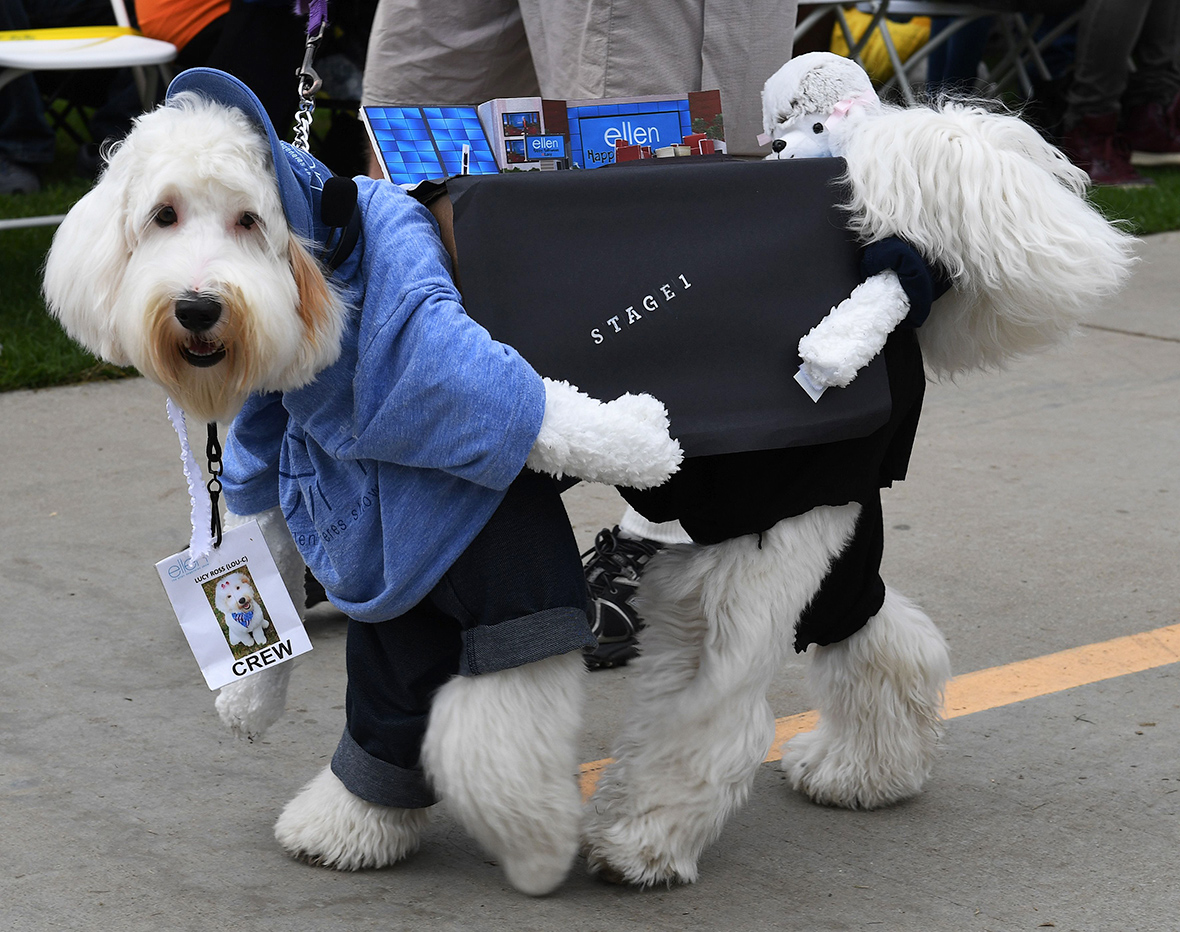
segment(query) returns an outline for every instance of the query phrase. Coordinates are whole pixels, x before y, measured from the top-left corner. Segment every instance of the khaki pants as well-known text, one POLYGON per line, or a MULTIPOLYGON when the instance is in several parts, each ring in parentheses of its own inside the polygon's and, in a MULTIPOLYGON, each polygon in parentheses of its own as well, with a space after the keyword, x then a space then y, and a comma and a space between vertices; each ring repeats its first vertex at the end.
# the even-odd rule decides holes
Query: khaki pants
POLYGON ((364 82, 364 105, 474 105, 496 97, 529 96, 569 99, 681 93, 697 90, 720 89, 728 152, 737 155, 764 155, 755 138, 761 131, 761 91, 764 81, 790 57, 798 0, 484 0, 380 0, 371 33, 364 82))

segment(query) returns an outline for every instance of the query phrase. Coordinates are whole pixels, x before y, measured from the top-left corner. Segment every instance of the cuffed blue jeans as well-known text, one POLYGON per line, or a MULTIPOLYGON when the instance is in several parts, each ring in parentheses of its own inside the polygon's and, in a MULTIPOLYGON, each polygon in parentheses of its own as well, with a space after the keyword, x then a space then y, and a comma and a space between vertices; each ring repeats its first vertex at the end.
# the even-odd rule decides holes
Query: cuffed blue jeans
POLYGON ((433 694, 454 675, 471 676, 497 672, 596 645, 587 620, 587 593, 579 553, 555 481, 527 470, 515 480, 489 522, 424 600, 400 617, 376 624, 349 621, 347 657, 346 729, 332 761, 332 770, 351 793, 375 804, 419 809, 437 801, 421 768, 420 754, 433 694))

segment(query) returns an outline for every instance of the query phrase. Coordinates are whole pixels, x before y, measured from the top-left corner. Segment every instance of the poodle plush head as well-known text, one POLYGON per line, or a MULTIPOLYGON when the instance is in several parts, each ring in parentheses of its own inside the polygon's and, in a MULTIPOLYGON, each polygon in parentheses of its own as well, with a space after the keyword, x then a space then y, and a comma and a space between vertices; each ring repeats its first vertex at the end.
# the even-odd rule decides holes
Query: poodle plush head
POLYGON ((855 61, 827 52, 805 53, 790 60, 765 82, 762 94, 764 131, 773 143, 769 159, 811 158, 841 155, 843 132, 849 121, 866 109, 877 109, 880 104, 867 74, 855 61))
POLYGON ((207 79, 192 90, 171 90, 165 105, 137 120, 131 133, 114 149, 98 184, 72 208, 57 232, 45 266, 44 291, 48 307, 74 339, 110 363, 133 366, 162 386, 183 410, 206 421, 229 421, 252 391, 290 390, 306 383, 337 357, 344 311, 304 241, 311 234, 308 204, 289 204, 292 182, 288 161, 255 97, 234 79, 205 69, 207 79))

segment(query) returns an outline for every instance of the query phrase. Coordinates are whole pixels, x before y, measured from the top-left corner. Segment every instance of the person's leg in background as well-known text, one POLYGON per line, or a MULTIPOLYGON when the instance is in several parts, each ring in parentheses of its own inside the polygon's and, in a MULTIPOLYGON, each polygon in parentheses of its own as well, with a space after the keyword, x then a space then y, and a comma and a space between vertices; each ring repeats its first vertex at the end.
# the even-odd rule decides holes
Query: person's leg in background
POLYGON ((691 544, 692 540, 677 521, 658 523, 650 522, 628 505, 615 528, 604 528, 596 535, 594 547, 583 555, 585 576, 588 589, 591 628, 598 645, 585 651, 586 665, 592 669, 605 669, 625 665, 639 654, 638 632, 645 626, 632 600, 647 562, 664 547, 677 544, 691 544))
MULTIPOLYGON (((40 189, 39 169, 54 159, 54 134, 46 121, 39 89, 35 77, 30 74, 16 79, 0 90, 0 194, 33 193, 40 189)), ((1 0, 0 5, 0 30, 8 31, 32 28, 22 0, 1 0)))
MULTIPOLYGON (((39 171, 54 160, 55 135, 45 116, 40 87, 35 76, 30 74, 17 79, 0 90, 0 193, 30 193, 40 189, 39 171)), ((114 16, 109 3, 103 0, 0 0, 0 31, 114 24, 114 16)), ((109 136, 120 137, 130 128, 130 120, 141 108, 137 96, 127 97, 126 88, 135 89, 129 69, 115 71, 97 72, 92 75, 105 90, 97 101, 99 108, 89 128, 96 144, 109 136)))
POLYGON ((632 96, 718 89, 721 93, 728 153, 743 156, 766 155, 755 140, 762 131, 761 92, 765 80, 790 58, 797 12, 797 0, 761 0, 745 3, 723 0, 678 0, 657 4, 620 3, 608 0, 587 5, 571 0, 520 0, 542 96, 560 99, 632 96))
POLYGON ((1132 164, 1180 164, 1180 36, 1180 5, 1172 0, 1153 0, 1133 52, 1135 69, 1128 78, 1127 89, 1122 101, 1123 125, 1132 153, 1132 164))
POLYGON ((1072 161, 1088 173, 1093 183, 1130 186, 1151 184, 1151 180, 1140 175, 1131 165, 1129 148, 1120 128, 1122 97, 1128 86, 1131 54, 1142 32, 1153 0, 1087 0, 1079 25, 1074 79, 1068 91, 1062 145, 1072 161))
MULTIPOLYGON (((985 17, 974 21, 961 28, 930 53, 927 59, 927 71, 926 90, 932 96, 946 93, 969 94, 975 92, 979 66, 993 27, 993 17, 985 17)), ((950 17, 933 17, 931 21, 930 39, 931 43, 955 21, 950 17)))

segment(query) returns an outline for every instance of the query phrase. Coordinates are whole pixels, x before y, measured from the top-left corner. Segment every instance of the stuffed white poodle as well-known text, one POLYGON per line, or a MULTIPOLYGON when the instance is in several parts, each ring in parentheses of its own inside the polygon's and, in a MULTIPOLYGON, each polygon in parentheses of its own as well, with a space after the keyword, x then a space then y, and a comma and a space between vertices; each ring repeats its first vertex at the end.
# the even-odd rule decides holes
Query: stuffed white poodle
POLYGON ((928 368, 936 376, 1002 366, 1009 358, 1053 345, 1072 332, 1087 311, 1121 287, 1132 263, 1132 240, 1092 209, 1085 199, 1086 177, 1018 117, 966 101, 903 109, 881 103, 860 66, 827 52, 794 58, 766 82, 763 96, 766 136, 775 159, 841 156, 847 163, 849 225, 866 245, 867 279, 799 342, 803 373, 822 406, 825 392, 839 392, 872 358, 884 352, 893 404, 890 423, 869 437, 812 447, 687 460, 667 487, 624 496, 650 521, 679 519, 699 545, 670 547, 649 561, 635 600, 646 622, 625 727, 587 810, 586 838, 591 869, 610 879, 643 886, 696 880, 699 856, 744 799, 774 735, 774 719, 765 697, 788 648, 811 649, 810 679, 821 716, 817 728, 788 742, 781 763, 795 787, 822 804, 864 809, 888 805, 918 792, 930 772, 942 727, 942 695, 951 668, 944 638, 920 608, 880 582, 879 571, 883 534, 879 488, 904 477, 928 368))

